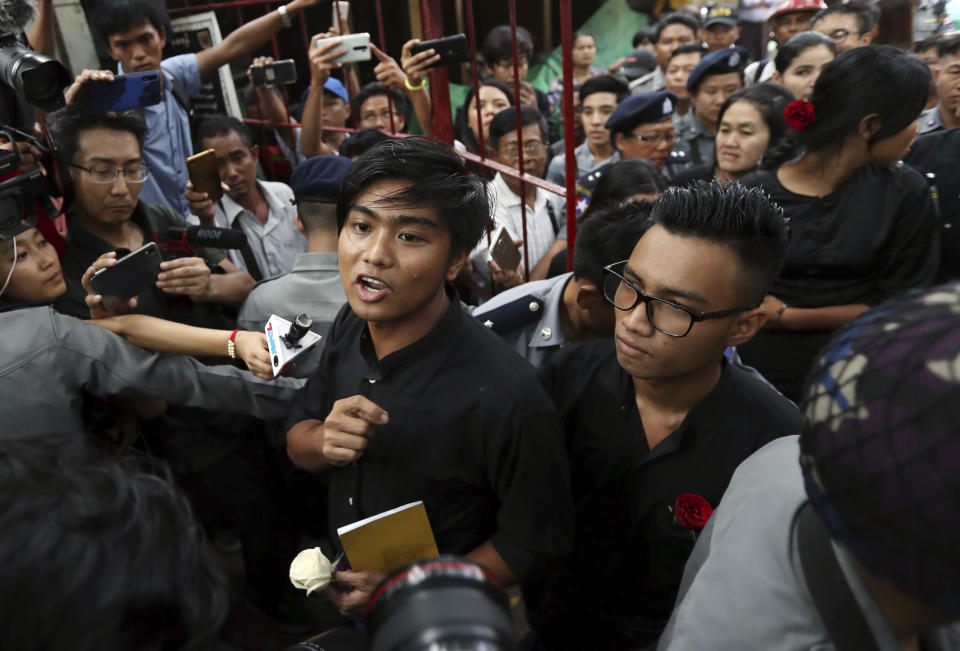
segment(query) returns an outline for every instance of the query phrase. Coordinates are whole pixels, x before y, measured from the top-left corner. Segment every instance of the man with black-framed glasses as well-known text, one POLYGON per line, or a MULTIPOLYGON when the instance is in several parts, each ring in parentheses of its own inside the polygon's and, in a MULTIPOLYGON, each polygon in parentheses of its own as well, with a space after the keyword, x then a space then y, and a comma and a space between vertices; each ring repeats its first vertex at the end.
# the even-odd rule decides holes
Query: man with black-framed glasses
POLYGON ((810 30, 825 34, 833 40, 837 47, 838 54, 857 47, 868 45, 873 41, 880 12, 873 7, 856 0, 843 4, 839 4, 820 11, 811 19, 810 30))
POLYGON ((788 238, 787 224, 780 210, 761 191, 704 182, 689 188, 669 188, 653 206, 650 228, 637 243, 629 259, 605 268, 604 296, 616 309, 615 338, 570 346, 557 353, 541 368, 540 376, 563 416, 577 519, 574 552, 564 570, 538 584, 528 584, 528 608, 532 625, 546 648, 645 648, 655 641, 670 615, 686 559, 711 507, 716 507, 737 464, 770 440, 799 431, 801 420, 796 406, 751 372, 724 360, 724 349, 747 342, 767 320, 759 305, 781 266, 788 238))
MULTIPOLYGON (((151 171, 141 158, 146 129, 143 119, 131 111, 97 116, 72 103, 57 114, 51 126, 65 177, 69 178, 73 191, 72 205, 67 206, 68 227, 67 246, 62 263, 68 290, 57 304, 58 311, 82 318, 90 316, 85 302, 86 292, 80 281, 83 274, 96 258, 109 251, 134 251, 150 241, 159 240, 169 227, 185 227, 189 225, 183 217, 168 207, 140 202, 139 195, 151 171)), ((156 290, 142 293, 138 311, 160 317, 176 317, 168 313, 167 299, 179 296, 191 298, 192 302, 237 305, 243 301, 253 285, 253 279, 215 249, 200 249, 186 256, 164 262, 156 290)), ((192 325, 215 325, 206 321, 192 325)))

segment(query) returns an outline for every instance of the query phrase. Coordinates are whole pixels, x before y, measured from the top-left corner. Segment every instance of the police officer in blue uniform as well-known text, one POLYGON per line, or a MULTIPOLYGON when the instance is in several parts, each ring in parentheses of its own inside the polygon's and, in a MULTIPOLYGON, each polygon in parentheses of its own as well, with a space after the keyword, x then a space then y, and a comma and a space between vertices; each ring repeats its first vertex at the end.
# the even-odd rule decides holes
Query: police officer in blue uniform
POLYGON ((678 135, 680 147, 688 153, 692 165, 713 164, 716 128, 720 109, 729 96, 743 87, 743 71, 748 62, 748 54, 745 48, 737 46, 712 52, 705 56, 689 75, 686 86, 692 97, 690 112, 677 120, 679 131, 678 135))
MULTIPOLYGON (((623 159, 642 158, 649 160, 669 178, 692 166, 692 162, 686 150, 679 145, 673 121, 673 117, 677 102, 677 96, 668 90, 630 96, 620 103, 608 119, 604 126, 611 131, 611 140, 623 159)), ((577 215, 581 214, 588 204, 594 188, 610 163, 578 178, 577 183, 577 215)))
POLYGON ((646 229, 648 214, 633 204, 594 212, 578 229, 574 254, 574 270, 555 277, 523 284, 503 292, 474 310, 474 317, 497 334, 532 365, 538 368, 554 353, 569 343, 612 336, 614 315, 612 307, 602 297, 602 267, 627 258, 646 229))

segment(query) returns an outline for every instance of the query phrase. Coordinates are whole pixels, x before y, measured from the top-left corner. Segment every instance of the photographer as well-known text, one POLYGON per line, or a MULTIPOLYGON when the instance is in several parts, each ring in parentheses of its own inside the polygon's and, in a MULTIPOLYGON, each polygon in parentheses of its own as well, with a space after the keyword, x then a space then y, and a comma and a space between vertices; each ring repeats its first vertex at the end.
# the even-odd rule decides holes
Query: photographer
MULTIPOLYGON (((241 303, 255 283, 249 274, 239 270, 216 249, 190 247, 181 240, 164 239, 166 231, 188 227, 187 220, 167 207, 146 204, 138 199, 144 181, 152 171, 141 159, 141 146, 145 133, 144 122, 132 114, 90 115, 74 104, 61 111, 51 127, 63 168, 75 187, 75 201, 68 215, 70 231, 63 265, 68 294, 56 304, 61 311, 85 318, 89 313, 82 278, 94 261, 105 253, 135 250, 153 241, 166 253, 156 285, 140 292, 135 312, 198 326, 233 329, 235 318, 220 308, 241 303), (168 258, 185 253, 188 257, 168 258)), ((233 530, 242 544, 250 597, 268 617, 303 630, 305 617, 294 614, 296 605, 283 603, 288 586, 285 575, 289 560, 296 552, 298 529, 286 505, 286 499, 261 422, 249 418, 229 417, 212 409, 170 409, 159 418, 138 422, 151 449, 168 461, 181 487, 190 495, 199 516, 212 531, 233 530)))

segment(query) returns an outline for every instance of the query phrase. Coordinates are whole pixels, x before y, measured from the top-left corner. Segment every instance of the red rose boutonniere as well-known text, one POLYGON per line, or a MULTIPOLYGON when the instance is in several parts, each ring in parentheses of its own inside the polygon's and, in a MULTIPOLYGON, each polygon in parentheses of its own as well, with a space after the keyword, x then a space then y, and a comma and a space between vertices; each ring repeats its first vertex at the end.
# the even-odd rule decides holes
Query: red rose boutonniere
POLYGON ((813 104, 805 100, 797 100, 787 105, 783 113, 785 120, 790 127, 796 131, 800 131, 804 128, 814 124, 816 121, 816 114, 813 104))
POLYGON ((705 525, 713 512, 713 508, 705 498, 696 494, 681 494, 676 498, 673 509, 675 520, 681 526, 689 530, 694 538, 705 525))

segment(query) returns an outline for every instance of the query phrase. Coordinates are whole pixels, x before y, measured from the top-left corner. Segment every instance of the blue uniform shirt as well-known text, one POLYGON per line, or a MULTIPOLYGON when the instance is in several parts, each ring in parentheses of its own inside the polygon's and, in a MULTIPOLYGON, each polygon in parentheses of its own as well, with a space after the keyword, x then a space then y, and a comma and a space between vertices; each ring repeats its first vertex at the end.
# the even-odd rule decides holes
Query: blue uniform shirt
POLYGON ((179 103, 172 91, 173 78, 177 80, 189 97, 198 92, 201 84, 200 72, 195 54, 186 54, 165 59, 161 64, 165 77, 163 98, 160 103, 143 108, 148 130, 143 149, 143 159, 151 171, 141 190, 139 198, 144 204, 157 204, 167 206, 183 215, 189 215, 189 207, 183 195, 188 177, 185 159, 193 154, 193 150, 189 119, 186 109, 179 103))

